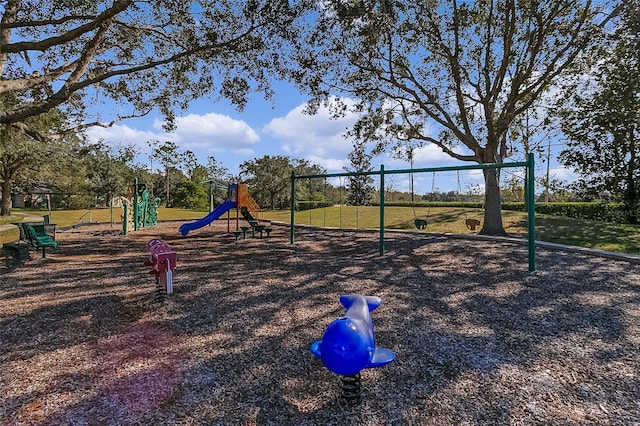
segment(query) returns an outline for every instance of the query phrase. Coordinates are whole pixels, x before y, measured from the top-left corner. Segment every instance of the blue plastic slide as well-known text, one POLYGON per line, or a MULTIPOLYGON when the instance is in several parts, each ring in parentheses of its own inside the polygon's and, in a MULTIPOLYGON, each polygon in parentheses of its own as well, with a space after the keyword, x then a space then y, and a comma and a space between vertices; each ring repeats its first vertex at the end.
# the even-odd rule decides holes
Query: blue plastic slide
POLYGON ((213 221, 217 219, 225 213, 236 206, 235 202, 228 200, 221 204, 216 207, 213 211, 203 218, 192 222, 181 225, 179 229, 183 237, 188 235, 187 234, 191 231, 205 226, 209 224, 213 221))

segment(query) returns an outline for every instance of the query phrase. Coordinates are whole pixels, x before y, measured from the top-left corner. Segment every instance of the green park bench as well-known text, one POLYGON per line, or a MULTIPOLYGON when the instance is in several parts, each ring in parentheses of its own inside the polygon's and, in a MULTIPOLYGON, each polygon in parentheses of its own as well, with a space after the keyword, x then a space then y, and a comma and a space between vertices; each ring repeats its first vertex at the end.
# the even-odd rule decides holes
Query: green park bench
POLYGON ((47 253, 45 252, 47 247, 56 248, 58 245, 54 238, 46 233, 44 224, 39 224, 43 226, 41 228, 37 225, 26 223, 20 223, 21 228, 25 238, 29 245, 37 249, 42 249, 42 257, 45 258, 47 253), (36 232, 36 228, 40 231, 41 232, 36 232))
POLYGON ((30 225, 38 236, 49 236, 55 240, 56 234, 56 224, 39 221, 40 222, 16 222, 12 223, 18 227, 20 233, 19 240, 22 241, 28 242, 28 238, 26 232, 25 225, 30 225))

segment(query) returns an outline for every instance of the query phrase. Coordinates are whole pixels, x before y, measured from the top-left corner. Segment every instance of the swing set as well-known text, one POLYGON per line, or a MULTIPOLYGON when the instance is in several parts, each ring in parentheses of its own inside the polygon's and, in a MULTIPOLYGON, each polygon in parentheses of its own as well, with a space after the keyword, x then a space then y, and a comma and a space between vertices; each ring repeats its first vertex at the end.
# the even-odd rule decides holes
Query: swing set
MULTIPOLYGON (((475 231, 480 226, 481 222, 480 219, 468 217, 465 199, 462 202, 462 210, 466 228, 470 231, 475 231)), ((426 219, 416 216, 415 203, 412 203, 415 227, 419 230, 426 230, 430 219, 430 209, 431 205, 427 203, 427 210, 426 215, 426 219)), ((462 194, 460 175, 460 170, 456 170, 458 188, 457 193, 462 194)), ((431 193, 435 193, 435 178, 436 172, 432 172, 432 180, 431 193)))
MULTIPOLYGON (((323 187, 323 200, 312 199, 312 198, 305 200, 297 200, 298 206, 305 206, 299 210, 308 210, 308 224, 310 227, 317 226, 320 219, 318 216, 311 213, 319 207, 322 209, 322 219, 321 217, 322 227, 326 227, 327 223, 327 217, 328 209, 330 206, 327 190, 328 186, 327 178, 324 178, 323 187)), ((340 177, 338 205, 339 223, 339 227, 342 228, 342 208, 344 201, 342 177, 340 177)), ((307 188, 307 193, 311 198, 313 192, 312 190, 311 179, 309 179, 309 184, 307 188)))
MULTIPOLYGON (((380 171, 351 172, 328 174, 306 175, 296 176, 295 172, 291 172, 290 213, 290 243, 295 244, 295 229, 296 181, 305 179, 309 179, 360 176, 366 175, 370 176, 379 175, 380 212, 379 239, 379 252, 381 256, 385 254, 384 235, 385 231, 384 210, 385 176, 389 174, 430 173, 450 171, 495 169, 512 168, 525 168, 525 179, 527 215, 528 261, 529 271, 535 271, 535 207, 534 158, 532 154, 527 154, 527 160, 523 162, 501 163, 486 163, 474 165, 439 167, 435 168, 413 169, 385 170, 384 165, 380 165, 380 171)), ((474 222, 469 221, 467 226, 475 228, 481 224, 475 218, 474 222)))

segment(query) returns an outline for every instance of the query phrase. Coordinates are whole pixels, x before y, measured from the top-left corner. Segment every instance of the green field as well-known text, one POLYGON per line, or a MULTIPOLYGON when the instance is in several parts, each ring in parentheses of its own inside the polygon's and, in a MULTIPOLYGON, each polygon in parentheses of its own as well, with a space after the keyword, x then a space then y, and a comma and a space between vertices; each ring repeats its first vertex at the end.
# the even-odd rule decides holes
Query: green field
MULTIPOLYGON (((442 233, 468 233, 465 223, 466 218, 482 219, 482 210, 441 207, 415 207, 385 207, 385 228, 394 229, 415 229, 414 222, 416 218, 426 219, 429 224, 426 231, 442 233)), ((296 212, 295 217, 296 224, 325 227, 368 229, 378 229, 380 224, 379 207, 334 206, 326 208, 296 212)), ((525 224, 520 222, 526 219, 526 213, 505 211, 502 216, 508 233, 521 234, 526 232, 525 224)), ((265 219, 290 222, 290 211, 264 212, 265 219)))
MULTIPOLYGON (((59 227, 66 227, 84 223, 107 223, 111 222, 111 212, 107 207, 102 209, 82 210, 55 210, 51 212, 51 217, 50 222, 55 224, 59 227)), ((157 210, 160 220, 189 220, 198 219, 206 215, 206 212, 181 209, 165 208, 161 207, 157 210)), ((31 217, 48 215, 50 213, 45 210, 29 210, 13 209, 11 218, 0 218, 0 225, 23 221, 29 221, 31 217)), ((18 240, 19 234, 17 228, 11 230, 0 232, 0 243, 4 243, 18 240)), ((113 208, 113 215, 114 226, 121 227, 120 218, 122 212, 120 208, 113 208)))
MULTIPOLYGON (((640 227, 566 218, 536 214, 536 239, 538 240, 640 255, 640 227)), ((413 230, 419 232, 414 225, 414 218, 427 219, 429 224, 426 232, 470 234, 464 223, 465 218, 474 218, 482 220, 482 210, 444 207, 386 207, 385 212, 385 228, 413 230)), ((295 224, 323 227, 344 228, 375 229, 379 227, 379 207, 332 206, 332 207, 295 212, 295 224)), ((111 218, 109 209, 95 209, 93 210, 56 210, 51 213, 51 222, 63 227, 90 222, 110 222, 111 218)), ((526 213, 513 211, 503 211, 503 221, 506 232, 515 235, 526 235, 526 213)), ((202 218, 207 212, 180 209, 160 208, 158 214, 159 220, 192 220, 202 218)), ((290 213, 287 209, 279 211, 265 211, 260 214, 260 219, 290 222, 290 213)), ((0 220, 0 224, 21 221, 28 215, 46 216, 47 211, 29 211, 15 210, 12 218, 0 220)), ((16 241, 17 231, 0 233, 0 242, 16 241)), ((120 209, 113 209, 114 226, 120 226, 120 209)))

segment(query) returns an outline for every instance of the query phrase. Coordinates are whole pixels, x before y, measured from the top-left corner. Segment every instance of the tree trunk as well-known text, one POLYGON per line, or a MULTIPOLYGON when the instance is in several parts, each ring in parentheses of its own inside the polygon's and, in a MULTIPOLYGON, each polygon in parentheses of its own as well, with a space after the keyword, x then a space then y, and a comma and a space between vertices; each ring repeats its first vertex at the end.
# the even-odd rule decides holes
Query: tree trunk
POLYGON ((12 183, 10 179, 6 179, 2 182, 1 187, 2 199, 2 203, 0 207, 0 216, 6 217, 11 216, 11 195, 12 183))
POLYGON ((170 188, 170 180, 169 169, 167 166, 166 171, 166 195, 165 206, 168 208, 173 206, 171 206, 169 204, 170 188))
POLYGON ((507 235, 502 222, 501 206, 500 191, 498 179, 498 169, 486 169, 483 170, 485 181, 485 207, 483 225, 479 233, 484 235, 505 236, 507 235))

